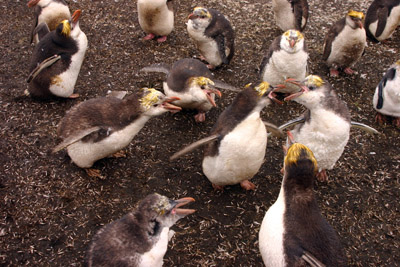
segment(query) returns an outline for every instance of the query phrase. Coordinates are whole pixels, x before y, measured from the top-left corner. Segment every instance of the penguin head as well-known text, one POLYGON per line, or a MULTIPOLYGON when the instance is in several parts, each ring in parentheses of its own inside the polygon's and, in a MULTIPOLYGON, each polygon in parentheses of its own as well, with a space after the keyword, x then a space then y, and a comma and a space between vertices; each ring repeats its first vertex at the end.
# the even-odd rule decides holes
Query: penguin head
POLYGON ((358 29, 358 28, 362 29, 363 27, 363 22, 364 14, 361 12, 356 11, 352 10, 349 10, 346 17, 346 24, 350 26, 353 29, 358 29))
POLYGON ((202 7, 196 7, 192 10, 194 11, 188 16, 189 22, 191 21, 193 23, 193 27, 196 29, 202 28, 203 29, 207 28, 207 27, 210 23, 212 19, 212 15, 211 14, 206 8, 202 7))
POLYGON ((281 48, 285 50, 286 52, 291 53, 295 53, 299 51, 303 48, 304 44, 304 37, 302 33, 300 31, 296 30, 289 30, 284 33, 283 33, 280 44, 281 48))
POLYGON ((143 94, 139 101, 142 112, 143 115, 150 116, 157 116, 169 111, 172 112, 177 112, 181 110, 181 108, 170 103, 174 101, 181 99, 177 97, 167 97, 159 91, 152 88, 142 88, 143 94))
POLYGON ((49 5, 52 0, 30 0, 27 4, 28 7, 30 8, 35 6, 38 5, 41 7, 45 7, 49 5))
POLYGON ((186 204, 195 201, 192 197, 187 197, 175 200, 172 200, 166 197, 156 193, 153 193, 142 200, 138 205, 137 210, 144 222, 148 224, 148 233, 150 237, 158 235, 164 227, 170 227, 176 223, 180 219, 186 216, 195 212, 195 210, 191 209, 185 209, 179 208, 186 204))
POLYGON ((273 95, 274 90, 278 88, 271 86, 268 82, 264 81, 262 82, 254 85, 251 83, 245 85, 244 90, 248 91, 251 95, 255 96, 251 98, 254 98, 257 102, 256 108, 259 112, 260 111, 265 107, 271 104, 271 100, 277 101, 273 95))
POLYGON ((189 78, 189 88, 193 88, 193 97, 195 101, 203 102, 204 101, 208 101, 212 106, 216 107, 216 104, 214 100, 215 95, 219 96, 218 97, 222 96, 221 92, 217 89, 214 87, 215 83, 210 79, 206 77, 200 76, 198 77, 193 77, 189 78))
POLYGON ((317 161, 312 151, 306 146, 302 144, 298 143, 293 143, 289 148, 285 157, 284 162, 284 174, 286 186, 290 184, 293 186, 300 187, 304 189, 311 188, 313 184, 314 178, 318 170, 318 166, 317 161))
POLYGON ((69 20, 64 20, 60 23, 56 29, 57 34, 64 37, 69 38, 73 38, 80 34, 79 22, 79 18, 81 14, 81 10, 76 10, 73 14, 69 20))

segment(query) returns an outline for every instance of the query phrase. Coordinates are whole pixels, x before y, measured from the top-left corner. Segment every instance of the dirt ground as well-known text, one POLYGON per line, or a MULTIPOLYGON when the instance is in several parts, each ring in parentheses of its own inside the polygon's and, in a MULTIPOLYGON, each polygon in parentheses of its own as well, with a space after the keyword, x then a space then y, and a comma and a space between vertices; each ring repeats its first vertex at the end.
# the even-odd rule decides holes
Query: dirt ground
MULTIPOLYGON (((268 46, 281 32, 274 24, 270 1, 255 0, 237 1, 203 1, 174 0, 176 9, 175 29, 166 42, 143 41, 144 34, 138 24, 136 1, 121 0, 93 1, 68 1, 71 11, 82 8, 81 27, 88 37, 89 46, 75 89, 82 96, 75 100, 35 101, 23 95, 33 46, 29 44, 33 13, 26 5, 27 1, 5 0, 0 5, 3 11, 0 21, 0 96, 1 111, 0 125, 0 266, 82 266, 90 239, 101 226, 121 217, 146 195, 155 192, 174 198, 190 196, 197 200, 189 207, 197 209, 196 213, 182 220, 174 227, 176 234, 169 246, 164 262, 164 266, 263 266, 258 247, 258 232, 265 212, 277 198, 282 178, 279 171, 283 163, 282 141, 274 137, 269 140, 265 162, 259 172, 252 180, 257 186, 255 191, 247 192, 238 185, 228 187, 222 192, 213 190, 211 184, 201 172, 202 149, 198 150, 172 163, 167 159, 176 151, 185 145, 208 135, 219 114, 231 103, 236 93, 224 91, 222 98, 217 100, 218 107, 208 112, 206 123, 194 123, 194 112, 186 111, 151 119, 126 149, 127 158, 109 158, 98 161, 93 167, 100 170, 105 179, 92 178, 71 162, 65 151, 52 155, 51 150, 59 141, 56 135, 57 125, 68 109, 79 102, 106 94, 107 90, 127 90, 131 92, 142 87, 162 88, 163 75, 139 74, 140 68, 159 62, 171 63, 182 58, 198 55, 187 34, 185 23, 193 7, 202 5, 218 9, 230 19, 236 32, 236 53, 230 65, 214 72, 216 77, 238 87, 258 80, 257 69, 268 46)), ((309 0, 310 16, 305 35, 310 50, 309 73, 318 74, 328 79, 351 110, 352 120, 368 124, 378 129, 382 134, 378 136, 371 136, 359 130, 352 130, 350 141, 335 168, 328 172, 329 182, 317 182, 315 188, 322 213, 338 232, 346 250, 349 266, 394 266, 400 263, 399 167, 399 130, 390 124, 379 126, 374 121, 375 113, 371 103, 374 90, 387 68, 399 58, 400 30, 385 44, 368 43, 365 55, 354 68, 358 73, 352 76, 342 75, 338 78, 327 77, 328 69, 322 61, 322 44, 327 29, 351 8, 365 12, 373 0, 309 0)), ((280 106, 269 106, 262 114, 263 119, 279 125, 301 114, 304 110, 294 102, 280 106)))

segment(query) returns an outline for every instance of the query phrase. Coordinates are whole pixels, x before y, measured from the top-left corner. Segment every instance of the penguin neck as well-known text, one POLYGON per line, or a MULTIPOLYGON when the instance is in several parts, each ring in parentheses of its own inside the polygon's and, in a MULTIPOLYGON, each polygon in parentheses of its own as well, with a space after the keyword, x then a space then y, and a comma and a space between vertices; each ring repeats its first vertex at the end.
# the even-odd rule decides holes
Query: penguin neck
POLYGON ((314 179, 315 177, 305 174, 293 173, 291 174, 285 174, 283 181, 282 188, 282 193, 285 199, 286 205, 302 207, 302 210, 306 211, 308 207, 316 205, 316 202, 313 190, 314 179))

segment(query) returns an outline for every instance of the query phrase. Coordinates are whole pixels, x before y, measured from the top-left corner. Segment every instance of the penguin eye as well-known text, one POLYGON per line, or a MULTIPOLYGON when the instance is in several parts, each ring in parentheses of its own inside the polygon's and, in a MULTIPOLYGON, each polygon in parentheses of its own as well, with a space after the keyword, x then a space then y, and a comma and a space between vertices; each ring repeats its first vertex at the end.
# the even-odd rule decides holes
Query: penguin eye
POLYGON ((200 89, 205 89, 205 86, 203 85, 199 86, 202 88, 200 89))
POLYGON ((316 89, 316 86, 312 85, 310 86, 309 87, 309 88, 311 91, 316 89))

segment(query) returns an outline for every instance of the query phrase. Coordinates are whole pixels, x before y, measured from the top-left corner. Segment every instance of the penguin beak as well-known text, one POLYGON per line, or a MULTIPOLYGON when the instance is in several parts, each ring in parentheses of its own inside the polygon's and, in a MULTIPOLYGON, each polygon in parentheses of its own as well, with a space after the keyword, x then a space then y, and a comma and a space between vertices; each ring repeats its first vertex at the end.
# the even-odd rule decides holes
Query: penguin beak
POLYGON ((294 39, 290 39, 289 43, 291 48, 293 48, 295 46, 296 42, 296 40, 294 39))
POLYGON ((40 0, 30 0, 27 4, 28 7, 30 8, 37 5, 40 0))
POLYGON ((206 95, 207 98, 212 105, 212 106, 216 107, 217 106, 212 96, 212 94, 214 94, 218 96, 219 97, 223 96, 222 95, 220 91, 214 88, 210 88, 212 89, 204 89, 203 91, 206 95))
POLYGON ((288 101, 298 97, 304 93, 311 91, 309 89, 309 88, 302 83, 292 78, 288 78, 290 79, 286 79, 285 82, 290 83, 291 83, 300 87, 301 89, 301 91, 294 93, 284 98, 285 101, 288 101))
POLYGON ((278 85, 274 87, 270 87, 273 89, 268 93, 268 97, 276 103, 281 105, 284 103, 282 102, 276 98, 276 96, 275 92, 280 90, 286 87, 284 84, 278 84, 278 85))
POLYGON ((73 28, 77 23, 81 14, 81 10, 76 10, 71 17, 72 24, 73 28))
POLYGON ((363 25, 361 20, 358 20, 356 23, 361 30, 363 27, 363 25))
POLYGON ((173 214, 183 217, 190 214, 194 213, 196 211, 193 209, 183 209, 179 208, 191 202, 193 202, 196 200, 190 197, 186 197, 177 200, 173 200, 175 205, 171 212, 173 214))
POLYGON ((197 19, 199 17, 193 13, 191 13, 190 15, 189 13, 188 19, 193 20, 193 19, 197 19))
POLYGON ((167 97, 162 104, 163 107, 169 111, 173 113, 179 112, 182 108, 172 104, 170 103, 177 100, 181 100, 180 99, 179 97, 167 97))

